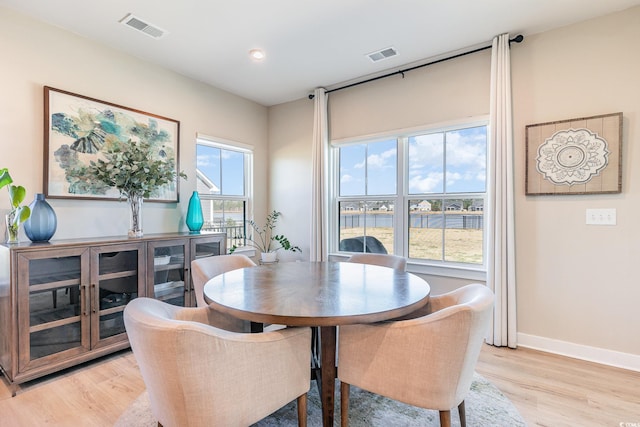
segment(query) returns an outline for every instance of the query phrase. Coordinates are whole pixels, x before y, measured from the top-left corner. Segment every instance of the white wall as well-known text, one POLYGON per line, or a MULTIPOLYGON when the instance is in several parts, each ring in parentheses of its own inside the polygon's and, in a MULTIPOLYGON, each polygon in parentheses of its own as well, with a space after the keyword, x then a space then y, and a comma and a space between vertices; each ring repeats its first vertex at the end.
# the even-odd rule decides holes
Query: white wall
MULTIPOLYGON (((635 183, 640 182, 640 151, 635 148, 639 133, 640 85, 640 57, 637 53, 640 36, 640 7, 526 38, 523 43, 511 46, 515 129, 516 221, 516 247, 519 339, 521 344, 592 360, 640 370, 640 336, 637 332, 640 288, 637 284, 636 259, 640 253, 640 223, 635 217, 640 208, 640 189, 635 183), (524 196, 525 125, 609 113, 624 112, 623 161, 623 193, 616 195, 564 196, 524 196), (617 208, 618 224, 614 227, 585 225, 585 208, 617 208)), ((489 53, 484 52, 407 73, 404 79, 397 76, 331 94, 329 103, 331 136, 340 138, 432 123, 488 112, 489 53)), ((270 203, 286 212, 309 211, 313 102, 304 99, 270 108, 270 203), (287 179, 286 172, 276 167, 284 157, 293 164, 292 156, 298 156, 296 169, 305 172, 299 180, 287 179)), ((287 230, 308 249, 308 215, 298 223, 289 225, 287 230)), ((436 293, 465 282, 431 276, 430 280, 436 293)))
POLYGON ((280 251, 278 257, 284 260, 301 259, 308 260, 309 256, 311 189, 311 159, 312 147, 310 142, 312 138, 313 102, 305 98, 296 102, 291 102, 269 110, 269 183, 270 193, 269 204, 270 208, 280 211, 282 215, 276 231, 287 236, 293 245, 301 246, 302 253, 295 253, 280 251))
MULTIPOLYGON (((640 356, 640 336, 637 332, 640 291, 636 277, 637 258, 640 253, 640 223, 636 217, 640 204, 640 189, 637 184, 640 178, 640 152, 636 146, 639 134, 640 90, 640 57, 637 52, 640 39, 640 6, 623 12, 527 38, 522 45, 512 48, 514 107, 516 138, 517 251, 519 326, 522 342, 556 346, 553 341, 537 343, 538 336, 582 345, 587 358, 592 346, 640 356), (624 114, 622 194, 609 195, 569 196, 524 196, 525 125, 609 113, 620 112, 624 114), (585 225, 586 208, 616 208, 617 223, 616 227, 585 225)), ((557 350, 563 352, 562 344, 557 350)))
MULTIPOLYGON (((265 216, 267 200, 267 109, 255 103, 155 66, 73 34, 32 20, 8 9, 0 8, 0 50, 3 56, 0 76, 0 167, 8 167, 15 182, 27 188, 27 202, 31 201, 36 193, 43 191, 43 89, 45 85, 174 119, 180 121, 180 167, 190 178, 180 183, 180 204, 144 203, 143 226, 145 234, 186 230, 184 219, 190 194, 195 188, 195 136, 197 132, 255 145, 255 171, 256 215, 265 216)), ((54 239, 116 235, 125 235, 129 225, 126 202, 48 199, 58 215, 58 228, 54 239)), ((8 196, 0 193, 0 214, 9 210, 8 196)), ((23 233, 20 238, 27 240, 23 233)))

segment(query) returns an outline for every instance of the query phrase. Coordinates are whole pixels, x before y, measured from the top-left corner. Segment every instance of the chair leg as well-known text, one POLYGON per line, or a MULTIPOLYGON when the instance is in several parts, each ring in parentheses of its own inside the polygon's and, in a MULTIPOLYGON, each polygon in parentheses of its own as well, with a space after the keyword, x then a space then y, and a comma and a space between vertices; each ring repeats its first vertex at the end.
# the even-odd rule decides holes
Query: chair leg
POLYGON ((440 417, 440 426, 443 427, 451 427, 451 415, 450 411, 439 411, 440 417))
POLYGON ((349 398, 350 388, 350 384, 343 382, 340 383, 341 403, 341 427, 348 427, 349 398))
POLYGON ((305 393, 300 396, 297 399, 298 424, 299 427, 307 427, 307 393, 305 393))
POLYGON ((466 427, 466 415, 465 404, 464 400, 463 400, 458 407, 459 416, 460 420, 461 427, 466 427))

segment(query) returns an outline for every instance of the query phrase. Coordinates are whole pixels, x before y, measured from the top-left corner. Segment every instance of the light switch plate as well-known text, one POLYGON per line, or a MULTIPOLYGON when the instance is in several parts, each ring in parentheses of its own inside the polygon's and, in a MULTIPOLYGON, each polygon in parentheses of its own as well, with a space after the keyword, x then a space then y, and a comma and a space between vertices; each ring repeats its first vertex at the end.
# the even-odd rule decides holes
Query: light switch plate
POLYGON ((586 209, 586 224, 591 225, 616 225, 617 221, 616 214, 616 209, 615 208, 611 209, 586 209))

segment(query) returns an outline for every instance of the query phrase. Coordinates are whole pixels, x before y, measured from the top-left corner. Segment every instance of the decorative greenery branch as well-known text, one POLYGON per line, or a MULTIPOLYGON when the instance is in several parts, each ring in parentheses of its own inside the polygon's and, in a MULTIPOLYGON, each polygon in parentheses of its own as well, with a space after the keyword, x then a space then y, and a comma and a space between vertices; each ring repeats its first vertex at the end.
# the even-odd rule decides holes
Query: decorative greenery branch
MULTIPOLYGON (((249 221, 249 224, 253 230, 252 235, 241 237, 241 238, 245 239, 247 246, 252 246, 264 253, 277 251, 281 249, 296 252, 301 252, 301 249, 297 246, 292 245, 288 239, 283 235, 272 235, 281 213, 275 210, 266 217, 265 225, 261 227, 253 220, 249 221)), ((235 245, 228 252, 233 253, 239 247, 235 245)))
POLYGON ((108 186, 117 188, 122 196, 129 197, 141 196, 148 199, 158 188, 171 182, 178 176, 187 179, 187 175, 182 172, 176 173, 173 157, 164 160, 158 159, 158 153, 154 153, 151 144, 147 142, 129 140, 127 144, 114 143, 102 153, 106 160, 91 161, 87 172, 100 182, 108 186))
POLYGON ((13 181, 9 173, 8 168, 2 168, 0 171, 0 189, 6 186, 8 186, 9 199, 11 207, 9 215, 12 218, 10 226, 14 227, 12 231, 17 233, 18 227, 29 218, 31 213, 29 206, 21 206, 21 203, 24 201, 26 194, 25 188, 21 186, 13 185, 13 181))

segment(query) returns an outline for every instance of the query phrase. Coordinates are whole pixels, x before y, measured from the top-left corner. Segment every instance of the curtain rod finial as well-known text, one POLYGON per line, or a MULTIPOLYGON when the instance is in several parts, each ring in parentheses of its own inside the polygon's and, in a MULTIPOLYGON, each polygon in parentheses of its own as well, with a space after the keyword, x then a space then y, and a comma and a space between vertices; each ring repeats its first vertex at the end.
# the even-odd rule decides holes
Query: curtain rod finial
POLYGON ((310 100, 314 99, 315 95, 313 94, 309 94, 308 97, 310 100))
POLYGON ((521 35, 521 34, 517 35, 517 36, 510 40, 510 42, 514 42, 519 43, 523 41, 524 40, 524 36, 521 35))

